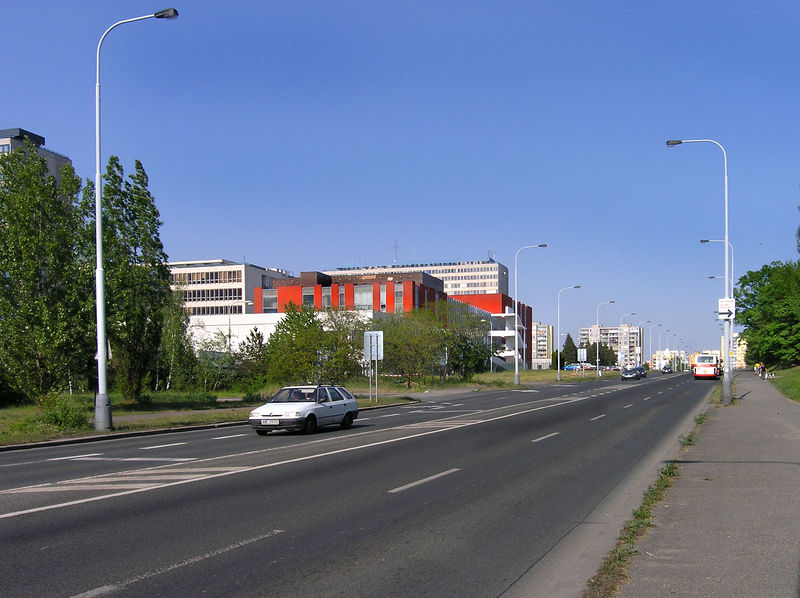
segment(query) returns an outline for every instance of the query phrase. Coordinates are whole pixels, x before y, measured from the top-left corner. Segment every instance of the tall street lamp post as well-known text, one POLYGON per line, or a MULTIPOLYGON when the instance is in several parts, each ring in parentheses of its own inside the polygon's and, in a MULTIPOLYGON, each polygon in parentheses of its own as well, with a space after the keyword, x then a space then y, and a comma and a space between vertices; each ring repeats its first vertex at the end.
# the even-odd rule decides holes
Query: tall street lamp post
POLYGON ((102 232, 102 192, 101 169, 100 68, 100 54, 102 43, 110 31, 120 25, 151 18, 162 19, 174 19, 178 17, 178 11, 172 7, 155 13, 117 22, 108 28, 100 38, 96 52, 95 129, 95 208, 96 230, 96 318, 97 340, 98 391, 95 401, 95 430, 110 430, 112 426, 110 403, 107 391, 106 371, 107 367, 107 352, 103 255, 102 232))
POLYGON ((561 351, 560 330, 560 297, 562 292, 569 289, 577 289, 581 288, 580 285, 572 285, 574 286, 565 287, 561 289, 558 293, 557 298, 557 380, 560 381, 561 380, 560 355, 561 351))
POLYGON ((596 377, 600 377, 599 357, 600 333, 599 309, 602 305, 615 303, 614 299, 609 301, 603 302, 598 305, 596 311, 596 321, 597 325, 598 335, 596 346, 596 377))
MULTIPOLYGON (((726 151, 722 145, 713 139, 696 139, 694 140, 670 140, 666 141, 667 146, 675 146, 685 143, 711 143, 720 148, 723 154, 724 170, 724 275, 724 293, 725 303, 729 305, 730 295, 730 288, 728 282, 730 278, 729 265, 729 249, 730 245, 729 236, 728 178, 727 155, 726 151)), ((725 355, 723 357, 723 368, 722 401, 730 403, 732 399, 732 388, 731 369, 730 365, 732 317, 728 316, 723 319, 725 355)))
MULTIPOLYGON (((650 359, 652 359, 652 345, 653 329, 656 327, 660 327, 663 325, 660 323, 655 323, 650 326, 649 342, 649 349, 650 359)), ((651 363, 651 367, 655 366, 653 365, 655 364, 651 363)))
POLYGON ((514 378, 514 385, 520 385, 519 368, 519 327, 518 323, 519 319, 518 310, 518 268, 517 263, 519 254, 524 250, 532 248, 544 248, 548 245, 546 244, 530 245, 521 247, 515 254, 514 263, 514 316, 515 314, 514 325, 515 353, 514 358, 515 369, 514 378))

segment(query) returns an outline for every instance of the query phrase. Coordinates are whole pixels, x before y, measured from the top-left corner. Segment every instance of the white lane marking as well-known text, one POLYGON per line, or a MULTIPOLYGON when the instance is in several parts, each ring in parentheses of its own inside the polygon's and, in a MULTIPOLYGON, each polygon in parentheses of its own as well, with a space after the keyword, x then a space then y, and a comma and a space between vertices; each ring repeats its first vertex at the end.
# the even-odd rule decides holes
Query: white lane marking
POLYGON ((625 409, 629 408, 633 406, 633 404, 629 404, 623 407, 623 409, 625 409))
POLYGON ((589 421, 595 421, 600 419, 607 416, 605 415, 607 414, 602 414, 600 415, 590 419, 589 421))
POLYGON ((180 562, 136 576, 127 580, 110 585, 99 587, 77 595, 72 598, 94 598, 121 590, 129 586, 147 579, 171 572, 181 568, 201 562, 218 556, 259 541, 284 533, 285 530, 279 530, 275 529, 261 535, 250 538, 221 548, 205 554, 196 556, 180 562))
POLYGON ((378 416, 378 417, 385 418, 398 416, 401 414, 397 413, 392 413, 394 414, 390 414, 378 416))
POLYGON ((187 444, 186 442, 178 442, 176 443, 167 444, 161 445, 157 445, 145 447, 141 447, 140 450, 149 450, 179 446, 187 444))
POLYGON ((653 398, 649 396, 647 397, 646 397, 642 400, 646 401, 650 399, 651 398, 653 398))
POLYGON ((533 443, 537 443, 553 437, 558 435, 560 433, 556 432, 549 434, 538 438, 531 441, 533 443))
POLYGON ((517 390, 514 392, 527 393, 536 393, 540 392, 539 390, 531 389, 525 389, 521 390, 517 390))
POLYGON ((405 485, 388 491, 388 493, 398 493, 403 491, 451 474, 457 472, 461 470, 460 468, 454 468, 428 477, 405 485))
POLYGON ((240 437, 248 436, 251 434, 246 434, 242 433, 240 434, 236 434, 224 436, 213 437, 212 440, 221 440, 240 437))
POLYGON ((102 453, 89 453, 91 454, 76 455, 64 457, 54 458, 50 458, 46 461, 56 461, 76 459, 91 457, 102 455, 102 453))

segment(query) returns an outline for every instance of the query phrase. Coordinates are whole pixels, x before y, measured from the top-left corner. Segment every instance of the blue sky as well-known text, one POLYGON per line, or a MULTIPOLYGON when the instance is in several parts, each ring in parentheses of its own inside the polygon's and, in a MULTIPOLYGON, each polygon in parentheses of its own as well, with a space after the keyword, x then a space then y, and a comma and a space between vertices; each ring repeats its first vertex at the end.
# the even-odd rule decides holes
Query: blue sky
MULTIPOLYGON (((534 307, 534 318, 555 325, 558 289, 580 283, 582 288, 561 294, 561 329, 576 336, 579 327, 594 323, 599 302, 617 301, 599 308, 603 325, 642 321, 662 323, 662 345, 675 334, 690 349, 718 347, 721 327, 713 315, 724 283, 707 277, 723 274, 723 244, 700 245, 699 238, 723 238, 723 152, 708 143, 666 148, 666 139, 716 139, 728 153, 730 224, 735 276, 774 260, 797 260, 795 232, 800 222, 800 109, 800 5, 796 2, 544 2, 518 1, 402 2, 175 2, 180 19, 123 24, 107 36, 101 55, 103 165, 115 153, 130 173, 137 158, 143 162, 164 223, 161 236, 171 260, 223 257, 298 272, 394 261, 412 263, 485 259, 490 252, 513 272, 515 251, 526 244, 548 243, 548 248, 523 251, 519 258, 519 299, 534 307)), ((27 0, 0 5, 0 21, 4 23, 0 128, 20 127, 44 136, 48 148, 69 156, 82 178, 94 178, 94 56, 100 36, 114 22, 164 9, 169 3, 27 0)))

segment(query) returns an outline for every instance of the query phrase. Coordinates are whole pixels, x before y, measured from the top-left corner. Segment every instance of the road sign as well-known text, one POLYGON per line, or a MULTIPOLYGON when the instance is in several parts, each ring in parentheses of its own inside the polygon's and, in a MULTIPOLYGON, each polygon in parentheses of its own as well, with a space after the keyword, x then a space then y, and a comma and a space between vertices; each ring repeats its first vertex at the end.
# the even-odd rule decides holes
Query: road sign
POLYGON ((586 362, 587 360, 587 349, 585 348, 579 348, 578 351, 578 361, 582 363, 586 362))
POLYGON ((365 360, 383 360, 383 331, 366 331, 364 334, 364 354, 365 360))
POLYGON ((718 301, 718 319, 722 320, 729 319, 733 319, 735 315, 735 298, 720 298, 718 301))

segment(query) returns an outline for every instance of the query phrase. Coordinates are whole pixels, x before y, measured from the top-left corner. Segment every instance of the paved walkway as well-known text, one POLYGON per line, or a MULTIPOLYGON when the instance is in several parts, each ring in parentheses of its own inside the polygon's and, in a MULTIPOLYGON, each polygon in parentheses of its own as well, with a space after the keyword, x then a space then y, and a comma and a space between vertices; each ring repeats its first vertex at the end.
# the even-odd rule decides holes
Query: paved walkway
POLYGON ((630 583, 623 587, 620 595, 625 598, 694 597, 710 598, 755 597, 800 597, 800 405, 785 398, 770 384, 747 371, 739 371, 735 378, 736 404, 711 409, 707 420, 699 427, 695 444, 680 457, 681 473, 661 504, 655 510, 654 527, 637 545, 638 554, 633 560, 630 583))

